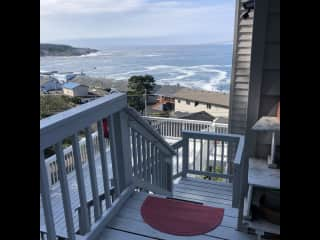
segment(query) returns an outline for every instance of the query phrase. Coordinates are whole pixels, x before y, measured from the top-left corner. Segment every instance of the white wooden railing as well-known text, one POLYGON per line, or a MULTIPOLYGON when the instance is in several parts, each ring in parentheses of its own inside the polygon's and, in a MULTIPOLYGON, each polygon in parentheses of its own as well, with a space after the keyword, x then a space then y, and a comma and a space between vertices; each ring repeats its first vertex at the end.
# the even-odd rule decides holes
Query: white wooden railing
POLYGON ((237 208, 239 204, 241 179, 243 166, 242 155, 244 144, 244 136, 233 134, 218 134, 213 132, 183 131, 182 133, 183 137, 181 140, 172 145, 172 147, 176 153, 173 157, 173 179, 180 177, 185 177, 189 174, 201 176, 209 180, 214 179, 225 179, 233 183, 233 206, 237 208))
MULTIPOLYGON (((135 189, 141 189, 171 196, 172 184, 172 156, 175 152, 156 131, 132 109, 128 109, 126 94, 116 93, 98 99, 83 105, 55 115, 40 121, 40 189, 41 207, 45 223, 44 227, 40 226, 40 238, 52 240, 61 239, 95 239, 121 207, 135 189), (57 230, 53 210, 50 193, 51 179, 48 164, 56 164, 57 177, 61 191, 64 218, 66 233, 61 233, 62 225, 57 230), (75 173, 80 206, 75 209, 71 203, 69 187, 69 178, 66 173, 73 169, 75 173), (107 148, 103 133, 102 121, 105 117, 108 121, 110 145, 110 159, 106 154, 107 148), (88 198, 84 175, 82 165, 85 161, 88 165, 89 179, 92 195, 92 200, 88 198), (55 147, 56 159, 44 160, 44 151, 51 146, 55 147), (97 181, 100 174, 102 174, 104 191, 101 195, 98 190, 97 181), (62 149, 63 140, 70 137, 72 141, 71 149, 62 149), (101 171, 97 172, 96 165, 96 154, 100 154, 101 171), (112 165, 113 183, 109 182, 108 163, 112 165), (92 136, 92 125, 97 125, 97 137, 92 136), (85 140, 79 140, 79 131, 85 131, 85 140), (78 212, 80 218, 74 218, 74 211, 78 212), (137 145, 133 142, 142 142, 137 145), (94 217, 89 216, 91 211, 94 217), (73 161, 69 160, 71 154, 73 161), (85 152, 80 148, 86 148, 85 152)), ((60 212, 61 209, 54 209, 60 212)))
MULTIPOLYGON (((50 186, 54 186, 59 182, 58 169, 57 158, 55 154, 44 160, 45 161, 46 167, 48 174, 49 182, 50 186)), ((67 175, 75 170, 75 167, 73 149, 71 145, 63 150, 63 152, 67 175)), ((80 153, 80 157, 82 164, 86 164, 88 161, 87 149, 86 144, 86 140, 84 137, 80 139, 79 143, 80 153)), ((94 154, 95 156, 100 154, 99 152, 98 131, 91 133, 94 149, 94 154)), ((110 147, 107 141, 107 148, 110 147)))
POLYGON ((143 118, 147 120, 153 128, 154 127, 163 137, 182 138, 182 131, 212 131, 218 133, 228 133, 228 124, 218 123, 214 121, 203 121, 184 119, 172 118, 156 117, 144 116, 143 118))
MULTIPOLYGON (((203 131, 211 131, 217 133, 227 133, 228 129, 227 124, 213 122, 207 121, 201 121, 182 119, 173 118, 151 117, 146 117, 142 117, 153 126, 163 137, 178 138, 182 138, 182 131, 186 130, 203 131)), ((49 179, 49 183, 52 187, 56 185, 59 181, 57 159, 55 154, 45 160, 49 179)), ((73 150, 71 145, 63 150, 67 174, 71 173, 75 170, 73 150)), ((85 138, 81 138, 79 142, 80 151, 81 159, 82 164, 86 164, 88 160, 87 155, 86 141, 85 138)), ((98 131, 92 133, 92 137, 94 149, 94 155, 99 156, 98 131)), ((110 148, 109 142, 106 142, 108 148, 110 148)), ((180 157, 182 156, 180 151, 180 157)))

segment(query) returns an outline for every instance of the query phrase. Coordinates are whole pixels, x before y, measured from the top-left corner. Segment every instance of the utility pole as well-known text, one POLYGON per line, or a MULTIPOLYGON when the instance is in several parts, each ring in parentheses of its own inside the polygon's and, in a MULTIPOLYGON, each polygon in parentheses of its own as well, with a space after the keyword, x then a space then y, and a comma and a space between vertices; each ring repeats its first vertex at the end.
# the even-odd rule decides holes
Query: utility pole
POLYGON ((145 116, 147 116, 147 90, 145 87, 145 116))

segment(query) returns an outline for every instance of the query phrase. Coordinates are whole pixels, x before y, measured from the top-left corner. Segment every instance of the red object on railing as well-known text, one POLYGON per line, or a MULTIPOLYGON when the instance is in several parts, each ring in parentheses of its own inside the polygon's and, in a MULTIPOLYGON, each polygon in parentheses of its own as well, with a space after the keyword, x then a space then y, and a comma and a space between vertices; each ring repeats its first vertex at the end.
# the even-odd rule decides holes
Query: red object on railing
POLYGON ((103 119, 103 126, 104 136, 105 138, 109 138, 109 130, 108 126, 107 119, 103 119))

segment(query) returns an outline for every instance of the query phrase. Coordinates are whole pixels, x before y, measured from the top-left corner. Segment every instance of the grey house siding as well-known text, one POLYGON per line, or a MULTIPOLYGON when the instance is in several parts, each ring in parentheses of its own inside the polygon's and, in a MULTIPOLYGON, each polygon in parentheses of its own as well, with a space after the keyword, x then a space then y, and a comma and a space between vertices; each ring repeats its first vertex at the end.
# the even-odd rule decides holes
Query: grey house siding
MULTIPOLYGON (((278 101, 280 101, 280 0, 268 0, 267 14, 264 30, 265 28, 265 39, 260 43, 256 43, 264 47, 262 66, 262 74, 261 85, 259 86, 260 91, 258 115, 256 120, 263 116, 275 116, 278 101)), ((267 158, 267 156, 270 152, 271 135, 261 134, 256 134, 256 147, 253 153, 256 157, 267 158)), ((249 98, 249 101, 257 102, 255 101, 257 100, 249 98)), ((280 139, 278 135, 277 140, 279 144, 280 139)), ((248 114, 250 114, 250 109, 249 107, 248 114)))
POLYGON ((253 25, 253 12, 251 11, 249 19, 243 19, 239 17, 246 11, 242 8, 242 4, 246 0, 237 0, 236 3, 235 22, 234 35, 233 58, 232 71, 230 93, 230 97, 229 128, 229 133, 245 134, 246 128, 247 115, 248 99, 248 95, 250 74, 251 56, 252 37, 253 25))
POLYGON ((243 12, 242 4, 243 0, 237 0, 236 5, 235 27, 232 75, 231 79, 230 98, 229 129, 230 133, 244 134, 249 138, 246 144, 250 145, 250 149, 247 155, 266 158, 270 150, 271 136, 257 133, 252 133, 250 130, 253 125, 260 117, 265 115, 274 116, 276 112, 276 105, 280 98, 280 0, 262 0, 256 1, 255 12, 256 18, 252 12, 247 20, 239 18, 243 12))
MULTIPOLYGON (((276 113, 276 105, 279 100, 280 102, 280 1, 276 0, 270 0, 269 4, 268 21, 267 27, 266 48, 265 63, 263 77, 262 88, 261 93, 262 93, 260 105, 259 117, 265 115, 270 115, 274 116, 276 113)), ((265 158, 269 153, 270 149, 271 136, 266 137, 262 136, 257 136, 257 143, 256 156, 265 158)), ((278 135, 278 143, 281 141, 278 135)))

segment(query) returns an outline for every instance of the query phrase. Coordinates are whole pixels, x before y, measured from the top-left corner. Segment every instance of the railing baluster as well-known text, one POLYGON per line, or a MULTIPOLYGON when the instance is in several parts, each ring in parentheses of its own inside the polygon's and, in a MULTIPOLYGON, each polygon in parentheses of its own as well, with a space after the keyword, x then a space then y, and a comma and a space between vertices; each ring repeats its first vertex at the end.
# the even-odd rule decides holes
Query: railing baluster
POLYGON ((168 121, 165 122, 166 126, 166 134, 165 132, 166 136, 169 136, 169 132, 168 121))
POLYGON ((137 151, 136 140, 136 133, 134 129, 132 127, 132 137, 131 135, 132 141, 132 145, 133 161, 133 167, 134 175, 137 176, 137 153, 136 149, 137 151))
POLYGON ((147 172, 146 170, 147 174, 147 180, 150 184, 151 182, 151 173, 150 158, 150 141, 147 141, 147 159, 146 157, 147 165, 147 172))
POLYGON ((196 170, 196 139, 193 139, 193 170, 196 170))
POLYGON ((72 144, 74 159, 75 168, 79 194, 80 206, 79 220, 80 234, 84 234, 90 231, 89 215, 87 207, 87 200, 86 196, 85 183, 84 179, 82 166, 80 154, 79 142, 77 134, 72 135, 72 144))
POLYGON ((179 148, 176 148, 176 174, 180 173, 179 172, 179 148))
POLYGON ((161 171, 160 161, 159 156, 159 150, 160 149, 156 148, 156 158, 157 166, 156 164, 157 168, 157 184, 160 185, 161 174, 160 170, 161 171))
POLYGON ((183 157, 182 162, 183 160, 182 167, 182 176, 185 177, 187 176, 187 172, 189 168, 189 138, 185 136, 184 135, 183 133, 183 147, 182 151, 183 157))
POLYGON ((221 172, 223 175, 224 171, 224 163, 223 165, 224 159, 224 141, 222 141, 221 145, 222 143, 221 150, 221 167, 220 165, 221 169, 221 172))
POLYGON ((154 147, 153 151, 154 155, 154 164, 153 162, 154 166, 154 184, 157 184, 157 177, 158 173, 157 168, 157 161, 156 152, 156 148, 154 144, 153 148, 154 147))
POLYGON ((155 156, 155 147, 153 143, 151 145, 152 163, 152 184, 156 184, 156 175, 155 177, 156 173, 155 160, 156 159, 155 156))
POLYGON ((138 163, 138 172, 139 170, 138 175, 141 179, 142 177, 142 171, 141 156, 141 136, 138 132, 137 134, 137 147, 138 163))
POLYGON ((214 142, 214 161, 213 168, 213 172, 216 172, 216 165, 217 151, 217 143, 215 139, 214 142))
POLYGON ((55 146, 57 156, 58 172, 59 177, 62 196, 64 211, 66 225, 68 238, 72 240, 75 240, 75 233, 73 221, 73 216, 70 197, 66 171, 64 157, 62 146, 61 142, 58 142, 55 146))
POLYGON ((206 171, 210 170, 209 169, 209 165, 210 151, 210 141, 208 138, 207 143, 207 162, 206 171))
POLYGON ((158 181, 159 179, 158 185, 161 187, 163 187, 163 177, 162 173, 163 171, 162 167, 163 163, 160 159, 161 157, 159 150, 157 153, 158 158, 158 162, 159 166, 158 164, 159 173, 159 177, 158 181))
POLYGON ((164 132, 164 121, 160 121, 161 132, 160 130, 161 137, 162 135, 163 137, 165 133, 164 132))
POLYGON ((96 222, 100 217, 101 215, 101 211, 99 201, 99 193, 97 181, 97 176, 96 172, 95 159, 93 146, 93 142, 90 129, 91 128, 87 127, 85 129, 86 142, 87 152, 88 161, 89 171, 91 186, 93 200, 94 208, 94 214, 96 222))
POLYGON ((163 189, 164 187, 167 191, 167 165, 165 161, 163 161, 163 169, 162 174, 163 172, 162 176, 163 174, 163 189))
POLYGON ((46 167, 45 165, 44 154, 42 150, 40 150, 40 187, 42 203, 44 213, 46 228, 47 232, 48 240, 55 240, 56 236, 54 220, 52 211, 52 207, 50 197, 50 190, 47 173, 46 167))
POLYGON ((107 119, 107 120, 109 124, 109 132, 110 144, 111 158, 112 162, 113 178, 115 186, 115 197, 118 197, 120 194, 119 174, 118 165, 118 160, 116 148, 116 144, 115 133, 113 117, 111 116, 110 115, 107 119))
POLYGON ((166 134, 165 132, 166 136, 169 136, 169 122, 167 121, 165 122, 166 126, 166 134))
POLYGON ((106 145, 104 137, 103 130, 102 120, 101 120, 97 122, 98 132, 98 140, 100 152, 101 164, 102 169, 103 183, 104 187, 105 195, 106 208, 109 208, 111 205, 110 192, 109 181, 108 165, 106 153, 106 145))
POLYGON ((202 157, 203 153, 203 139, 201 139, 200 146, 200 171, 202 171, 202 159, 203 155, 202 157))
POLYGON ((146 141, 144 137, 142 139, 142 151, 143 167, 143 178, 145 182, 147 179, 147 168, 146 153, 146 141))

